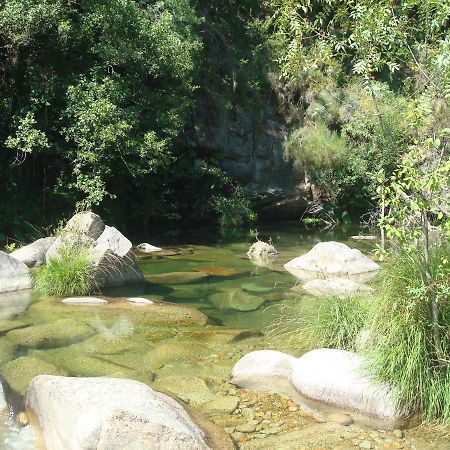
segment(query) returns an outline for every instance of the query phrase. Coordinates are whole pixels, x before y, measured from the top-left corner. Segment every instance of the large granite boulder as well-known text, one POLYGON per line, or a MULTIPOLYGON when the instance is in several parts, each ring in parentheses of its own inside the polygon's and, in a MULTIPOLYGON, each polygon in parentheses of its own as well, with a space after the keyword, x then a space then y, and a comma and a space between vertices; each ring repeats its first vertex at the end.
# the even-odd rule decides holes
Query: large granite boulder
POLYGON ((235 366, 232 373, 232 382, 243 388, 283 393, 309 409, 318 410, 326 416, 336 412, 346 412, 356 421, 377 428, 393 429, 406 426, 410 417, 410 411, 398 407, 391 387, 387 384, 374 382, 364 374, 364 359, 355 353, 334 349, 318 349, 307 353, 299 358, 273 351, 255 351, 244 356, 235 366))
POLYGON ((11 256, 27 265, 29 267, 38 267, 46 263, 46 253, 56 240, 56 237, 47 237, 39 239, 28 245, 22 247, 14 251, 10 254, 11 256))
POLYGON ((252 244, 247 254, 251 258, 256 258, 275 257, 278 253, 274 246, 269 243, 267 243, 259 240, 252 244))
POLYGON ((182 406, 167 395, 157 392, 144 384, 131 380, 108 378, 78 378, 51 376, 38 376, 31 381, 26 396, 26 409, 36 420, 34 424, 40 429, 47 450, 95 450, 149 449, 180 450, 178 449, 209 450, 206 433, 194 422, 182 406))
POLYGON ((307 272, 317 274, 341 276, 351 276, 370 273, 374 273, 379 270, 380 266, 356 249, 353 249, 342 243, 331 241, 316 244, 308 253, 293 259, 284 265, 287 270, 295 275, 302 272, 307 272))
POLYGON ((12 257, 4 252, 0 251, 0 293, 31 288, 32 282, 28 267, 22 262, 12 257))

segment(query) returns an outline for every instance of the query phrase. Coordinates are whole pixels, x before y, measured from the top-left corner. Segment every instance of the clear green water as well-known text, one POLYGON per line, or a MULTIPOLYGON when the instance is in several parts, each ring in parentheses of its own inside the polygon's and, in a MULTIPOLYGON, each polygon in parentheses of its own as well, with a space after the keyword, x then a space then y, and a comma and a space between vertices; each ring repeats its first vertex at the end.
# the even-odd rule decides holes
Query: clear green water
MULTIPOLYGON (((366 252, 372 248, 370 243, 349 241, 350 236, 359 233, 356 227, 337 228, 326 231, 303 230, 296 224, 284 224, 260 230, 260 238, 264 240, 271 238, 279 253, 279 257, 266 265, 255 265, 245 256, 251 241, 244 235, 221 239, 203 232, 194 232, 180 236, 163 235, 147 240, 152 244, 169 248, 169 252, 138 256, 139 263, 148 281, 143 285, 110 290, 104 293, 110 304, 106 306, 70 306, 61 304, 60 298, 38 296, 25 292, 13 293, 9 300, 0 299, 0 370, 11 386, 10 399, 15 399, 15 409, 21 409, 20 396, 29 380, 34 374, 47 371, 75 376, 115 376, 138 379, 150 384, 172 374, 188 374, 207 380, 212 390, 227 378, 235 361, 243 354, 254 349, 273 348, 273 343, 263 335, 266 327, 277 318, 280 303, 286 299, 289 288, 297 281, 281 267, 285 262, 306 252, 318 242, 333 240, 345 242, 366 252), (176 322, 168 325, 156 324, 142 313, 146 307, 130 305, 123 298, 137 296, 160 302, 170 302, 191 307, 204 313, 208 318, 208 323, 188 326, 176 322), (237 328, 257 331, 244 340, 240 338, 232 342, 222 332, 237 328), (231 294, 237 298, 244 295, 248 311, 238 311, 224 300, 231 294)), ((0 432, 3 448, 29 448, 5 414, 0 432)), ((295 354, 302 345, 286 343, 283 350, 295 354)))

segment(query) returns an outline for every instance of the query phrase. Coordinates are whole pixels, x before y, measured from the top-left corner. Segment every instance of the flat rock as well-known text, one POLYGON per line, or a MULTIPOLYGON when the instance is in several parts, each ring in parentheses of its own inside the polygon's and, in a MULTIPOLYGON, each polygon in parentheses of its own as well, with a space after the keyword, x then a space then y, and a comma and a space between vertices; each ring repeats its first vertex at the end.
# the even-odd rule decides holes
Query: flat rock
POLYGON ((185 284, 195 282, 209 277, 208 273, 198 272, 168 272, 170 273, 154 274, 145 276, 145 280, 152 283, 173 285, 180 284, 185 284))
POLYGON ((264 298, 251 295, 240 289, 232 289, 225 292, 220 292, 209 296, 208 298, 211 303, 219 309, 224 310, 253 311, 256 310, 265 303, 264 298))
POLYGON ((331 241, 317 244, 307 253, 303 255, 293 259, 283 266, 295 275, 297 270, 327 275, 327 274, 340 275, 356 275, 379 271, 379 265, 364 255, 358 249, 353 249, 342 243, 331 241))
POLYGON ((22 247, 12 252, 10 255, 11 256, 27 265, 29 267, 38 267, 45 264, 46 260, 45 256, 49 248, 52 246, 56 239, 56 237, 48 237, 39 239, 28 245, 22 247))
POLYGON ((129 302, 141 305, 149 305, 154 304, 154 302, 148 299, 141 297, 130 297, 126 299, 129 302))
POLYGON ((137 249, 141 252, 146 253, 150 253, 162 251, 163 249, 159 247, 157 247, 148 243, 142 243, 138 245, 137 244, 137 249))
POLYGON ((44 374, 51 375, 68 375, 65 370, 37 358, 29 356, 24 356, 8 362, 1 368, 0 372, 2 376, 11 389, 20 395, 24 394, 30 382, 35 376, 44 374))
POLYGON ((204 413, 211 414, 219 414, 224 413, 231 414, 235 411, 238 406, 239 402, 239 398, 234 396, 230 396, 217 395, 213 399, 202 404, 201 408, 204 413))
POLYGON ((311 280, 305 283, 302 287, 305 291, 315 296, 327 296, 334 295, 343 298, 351 296, 358 292, 372 292, 373 289, 365 285, 349 279, 339 278, 330 278, 328 279, 321 279, 311 280))
POLYGON ((90 297, 70 297, 62 300, 62 303, 71 304, 79 304, 83 305, 98 304, 103 304, 108 303, 107 300, 101 299, 102 298, 90 297))
POLYGON ((7 337, 13 342, 21 346, 34 348, 39 347, 55 347, 74 342, 90 336, 94 334, 94 330, 84 322, 73 319, 61 319, 53 322, 31 326, 24 328, 12 330, 7 333, 7 337))
POLYGON ((372 235, 354 235, 356 236, 352 236, 349 238, 353 240, 357 240, 361 241, 361 240, 365 241, 369 241, 376 240, 377 238, 376 236, 372 235))
POLYGON ((203 379, 193 376, 173 375, 157 379, 152 385, 154 389, 172 393, 186 402, 193 405, 198 405, 212 400, 214 396, 203 379))
POLYGON ((25 289, 28 289, 32 287, 32 282, 29 270, 25 264, 2 251, 0 251, 0 293, 25 289))
POLYGON ((39 425, 47 450, 91 450, 119 450, 128 449, 151 450, 159 448, 167 450, 177 450, 187 448, 194 450, 206 450, 210 448, 207 444, 207 437, 200 427, 196 425, 181 405, 167 395, 157 392, 145 385, 135 381, 110 378, 78 378, 39 376, 32 381, 26 395, 26 407, 39 425))

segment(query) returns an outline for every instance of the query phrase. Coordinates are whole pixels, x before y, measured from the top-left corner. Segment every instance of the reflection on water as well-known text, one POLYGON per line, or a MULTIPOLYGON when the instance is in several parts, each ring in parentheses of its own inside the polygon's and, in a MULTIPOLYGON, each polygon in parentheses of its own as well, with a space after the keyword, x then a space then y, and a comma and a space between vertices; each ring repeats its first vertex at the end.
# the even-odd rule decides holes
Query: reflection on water
MULTIPOLYGON (((271 238, 279 253, 278 258, 255 263, 247 258, 245 254, 250 244, 245 235, 236 235, 228 239, 221 239, 205 233, 184 234, 182 239, 164 236, 150 241, 153 245, 177 247, 162 253, 138 255, 138 261, 148 281, 142 285, 118 288, 105 292, 110 304, 97 306, 63 305, 60 298, 41 297, 22 292, 0 297, 0 373, 19 394, 23 394, 23 388, 34 374, 53 368, 72 376, 111 376, 131 378, 148 383, 165 375, 187 373, 207 380, 211 387, 227 377, 235 361, 245 352, 270 345, 260 333, 276 318, 279 302, 286 299, 289 288, 295 284, 295 278, 283 269, 283 263, 306 252, 316 243, 329 240, 343 241, 367 251, 374 243, 346 241, 359 231, 353 227, 322 231, 307 231, 294 224, 259 230, 259 237, 264 240, 271 238), (183 326, 184 313, 178 311, 180 319, 170 321, 170 317, 154 316, 150 313, 152 307, 126 302, 125 297, 144 297, 156 302, 170 302, 195 308, 207 316, 209 323, 205 326, 203 316, 190 318, 190 326, 183 326), (235 328, 257 331, 242 334, 235 328)), ((34 446, 28 429, 16 427, 10 416, 2 417, 1 440, 5 449, 30 449, 34 446)), ((290 350, 294 354, 299 351, 297 342, 290 350)))

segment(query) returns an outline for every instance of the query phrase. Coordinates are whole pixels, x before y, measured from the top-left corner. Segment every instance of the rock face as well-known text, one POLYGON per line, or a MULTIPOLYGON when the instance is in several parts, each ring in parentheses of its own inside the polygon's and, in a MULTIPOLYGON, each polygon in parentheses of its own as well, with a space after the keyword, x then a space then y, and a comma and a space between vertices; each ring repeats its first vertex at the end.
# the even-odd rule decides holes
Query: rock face
POLYGON ((273 351, 258 351, 247 354, 235 365, 232 375, 232 382, 244 388, 263 390, 282 393, 311 409, 318 409, 325 414, 329 413, 342 412, 349 414, 353 420, 378 428, 394 429, 408 424, 409 411, 398 409, 391 388, 386 384, 375 383, 362 374, 364 360, 358 355, 347 351, 332 349, 318 349, 307 353, 299 358, 273 351))
POLYGON ((61 236, 57 238, 46 253, 46 260, 59 257, 61 248, 81 245, 86 248, 91 256, 95 271, 94 276, 96 286, 100 288, 139 283, 144 281, 143 273, 137 265, 132 250, 132 243, 116 228, 105 225, 99 216, 91 212, 83 212, 75 215, 68 222, 61 236))
POLYGON ((307 253, 288 262, 283 266, 289 271, 295 273, 296 270, 311 272, 318 274, 330 274, 338 276, 347 276, 363 274, 378 271, 380 266, 364 255, 358 249, 353 249, 342 243, 331 241, 317 244, 307 253))
POLYGON ((358 292, 371 292, 373 289, 363 284, 348 279, 338 278, 334 278, 330 279, 318 279, 309 281, 302 286, 303 289, 312 295, 317 296, 335 295, 341 298, 348 297, 358 292))
POLYGON ((22 262, 12 257, 4 252, 0 251, 0 293, 31 288, 32 283, 28 267, 22 262))
POLYGON ((46 260, 45 256, 49 248, 52 246, 56 239, 55 237, 45 237, 37 240, 30 244, 20 248, 12 252, 10 256, 11 256, 27 265, 29 267, 38 267, 45 264, 46 260))
POLYGON ((31 381, 26 397, 26 409, 34 416, 41 431, 47 450, 83 450, 94 449, 98 450, 149 449, 177 450, 181 449, 206 450, 210 448, 206 442, 206 435, 192 420, 184 409, 175 400, 136 381, 110 378, 71 378, 51 376, 38 376, 31 381))

